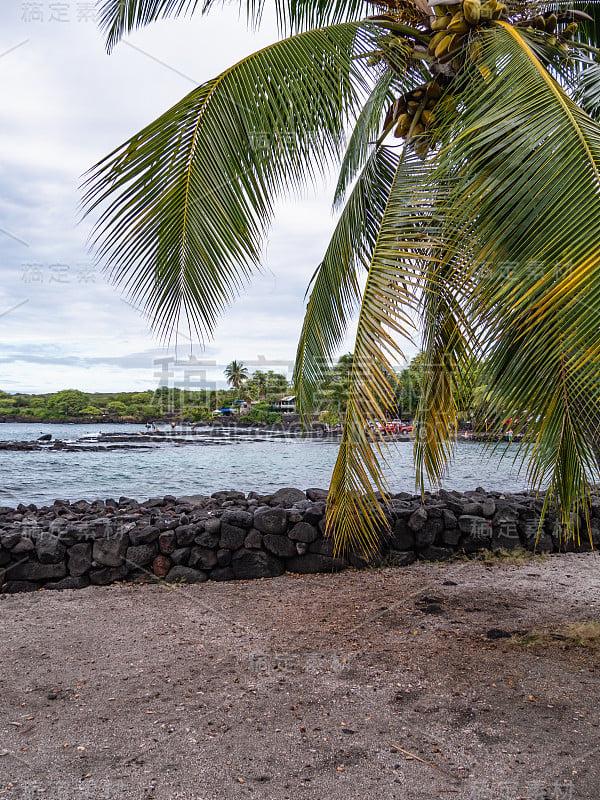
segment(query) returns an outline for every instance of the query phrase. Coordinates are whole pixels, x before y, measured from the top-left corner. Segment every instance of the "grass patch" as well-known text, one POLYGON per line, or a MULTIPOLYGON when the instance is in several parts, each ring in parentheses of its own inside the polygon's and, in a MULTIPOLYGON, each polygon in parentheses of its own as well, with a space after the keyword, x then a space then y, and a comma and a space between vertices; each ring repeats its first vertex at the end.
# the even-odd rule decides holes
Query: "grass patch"
POLYGON ((493 551, 483 551, 478 555, 478 559, 485 563, 497 563, 522 564, 531 561, 546 561, 549 555, 545 553, 534 552, 521 547, 510 550, 501 549, 493 551))
POLYGON ((558 645, 563 648, 580 647, 584 648, 595 649, 600 646, 600 622, 574 622, 560 626, 556 631, 546 630, 533 630, 521 636, 514 637, 513 641, 520 647, 529 648, 553 645, 558 645))
POLYGON ((510 550, 502 549, 495 550, 483 549, 470 554, 459 553, 451 560, 462 561, 475 561, 486 564, 511 564, 518 565, 532 561, 544 561, 548 559, 548 554, 534 552, 521 547, 510 550))

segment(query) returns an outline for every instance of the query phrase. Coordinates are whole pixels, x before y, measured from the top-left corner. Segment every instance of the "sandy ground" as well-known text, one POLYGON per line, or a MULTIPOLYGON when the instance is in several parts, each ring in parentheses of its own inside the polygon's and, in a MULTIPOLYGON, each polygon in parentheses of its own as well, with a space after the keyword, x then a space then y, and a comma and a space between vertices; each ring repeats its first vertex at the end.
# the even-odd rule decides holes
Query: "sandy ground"
POLYGON ((468 562, 310 576, 285 575, 277 579, 187 586, 126 585, 0 596, 0 798, 182 800, 313 800, 463 798, 474 800, 596 799, 600 797, 600 651, 594 647, 568 647, 561 638, 528 648, 509 638, 487 639, 488 630, 558 632, 564 623, 600 621, 600 563, 595 554, 535 558, 519 564, 468 562))

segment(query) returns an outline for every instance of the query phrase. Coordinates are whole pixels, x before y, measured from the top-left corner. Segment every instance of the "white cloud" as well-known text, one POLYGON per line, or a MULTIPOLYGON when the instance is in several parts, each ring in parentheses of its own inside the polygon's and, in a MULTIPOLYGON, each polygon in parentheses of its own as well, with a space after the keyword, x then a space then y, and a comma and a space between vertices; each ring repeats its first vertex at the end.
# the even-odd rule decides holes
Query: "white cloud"
MULTIPOLYGON (((250 33, 233 8, 225 8, 206 18, 160 22, 131 36, 108 56, 100 32, 90 23, 76 21, 85 4, 70 0, 65 22, 49 21, 54 3, 42 0, 43 22, 26 22, 31 3, 7 3, 0 11, 0 77, 4 91, 0 111, 0 255, 4 277, 0 291, 0 359, 3 377, 2 389, 46 392, 71 386, 92 391, 154 387, 157 381, 154 359, 162 353, 142 317, 96 272, 86 246, 91 222, 80 220, 81 178, 86 169, 193 89, 237 60, 277 38, 274 20, 267 19, 258 34, 250 33)), ((333 223, 329 207, 331 186, 298 201, 281 203, 265 249, 263 271, 227 312, 203 356, 223 365, 234 358, 251 362, 263 355, 269 361, 292 362, 303 316, 305 288, 324 252, 333 223)), ((190 350, 184 331, 178 338, 179 350, 190 350)), ((202 349, 195 345, 194 354, 202 358, 202 349)))

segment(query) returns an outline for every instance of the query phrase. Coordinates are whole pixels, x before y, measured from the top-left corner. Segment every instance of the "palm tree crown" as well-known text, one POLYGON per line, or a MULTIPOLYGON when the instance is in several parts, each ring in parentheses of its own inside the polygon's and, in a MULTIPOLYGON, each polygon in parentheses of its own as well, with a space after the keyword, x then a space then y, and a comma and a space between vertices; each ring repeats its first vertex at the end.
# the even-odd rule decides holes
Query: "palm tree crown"
MULTIPOLYGON (((296 407, 307 416, 345 336, 350 317, 358 315, 343 436, 330 490, 327 521, 339 547, 372 548, 389 520, 376 494, 390 496, 384 475, 385 445, 369 420, 380 419, 393 401, 393 364, 403 358, 402 341, 420 340, 424 353, 415 455, 419 486, 438 482, 452 456, 461 391, 468 391, 471 364, 483 363, 489 415, 517 420, 515 431, 524 434, 519 454, 532 484, 547 487, 546 502, 557 499, 563 525, 571 531, 597 477, 599 324, 600 318, 600 73, 596 6, 566 10, 560 4, 466 0, 456 3, 390 0, 370 4, 357 0, 282 0, 275 5, 281 29, 289 36, 246 58, 199 88, 92 168, 87 182, 86 205, 99 214, 96 245, 116 280, 145 303, 157 329, 168 333, 183 311, 201 334, 212 333, 217 318, 257 264, 276 195, 301 188, 317 171, 342 162, 333 204, 340 214, 330 244, 312 280, 295 368, 296 407)), ((110 48, 129 30, 170 14, 212 11, 216 1, 105 0, 100 17, 110 48)), ((243 3, 252 22, 259 21, 264 1, 243 3)))
POLYGON ((238 393, 242 387, 244 382, 248 377, 248 371, 243 362, 238 362, 235 359, 226 366, 224 371, 227 381, 238 393))

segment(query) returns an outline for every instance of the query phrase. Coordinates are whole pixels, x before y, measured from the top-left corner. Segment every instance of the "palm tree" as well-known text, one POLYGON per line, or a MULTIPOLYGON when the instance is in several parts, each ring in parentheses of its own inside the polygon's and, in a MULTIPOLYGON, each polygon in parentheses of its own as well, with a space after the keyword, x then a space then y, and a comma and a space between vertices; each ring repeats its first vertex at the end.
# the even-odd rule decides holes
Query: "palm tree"
POLYGON ((243 385, 244 381, 248 378, 248 371, 243 362, 238 362, 234 360, 225 367, 224 373, 227 381, 238 394, 243 385))
POLYGON ((266 396, 268 377, 263 371, 258 370, 253 373, 252 380, 256 385, 258 397, 257 400, 264 400, 266 396))
MULTIPOLYGON (((96 243, 115 280, 145 304, 157 329, 167 334, 183 312, 200 334, 211 334, 217 318, 257 264, 276 195, 300 189, 319 171, 342 161, 333 204, 340 214, 331 242, 313 278, 297 355, 295 376, 297 408, 306 416, 342 343, 352 314, 358 314, 343 437, 330 488, 328 524, 338 547, 372 548, 388 519, 374 492, 390 495, 384 473, 385 445, 366 421, 380 418, 393 400, 393 363, 403 360, 402 341, 418 340, 425 354, 415 449, 418 484, 437 483, 452 455, 461 387, 468 384, 469 364, 482 362, 491 417, 509 407, 525 433, 520 453, 532 485, 547 486, 546 505, 555 498, 564 524, 572 531, 572 511, 583 511, 599 469, 596 461, 600 303, 600 65, 596 62, 600 15, 591 2, 588 14, 547 2, 473 0, 425 7, 423 0, 281 0, 274 5, 285 38, 248 57, 201 86, 93 168, 87 180, 86 208, 100 210, 96 243)), ((217 1, 105 0, 100 17, 109 48, 134 28, 186 10, 210 13, 217 1)), ((259 23, 264 1, 241 2, 252 23, 259 23)))

